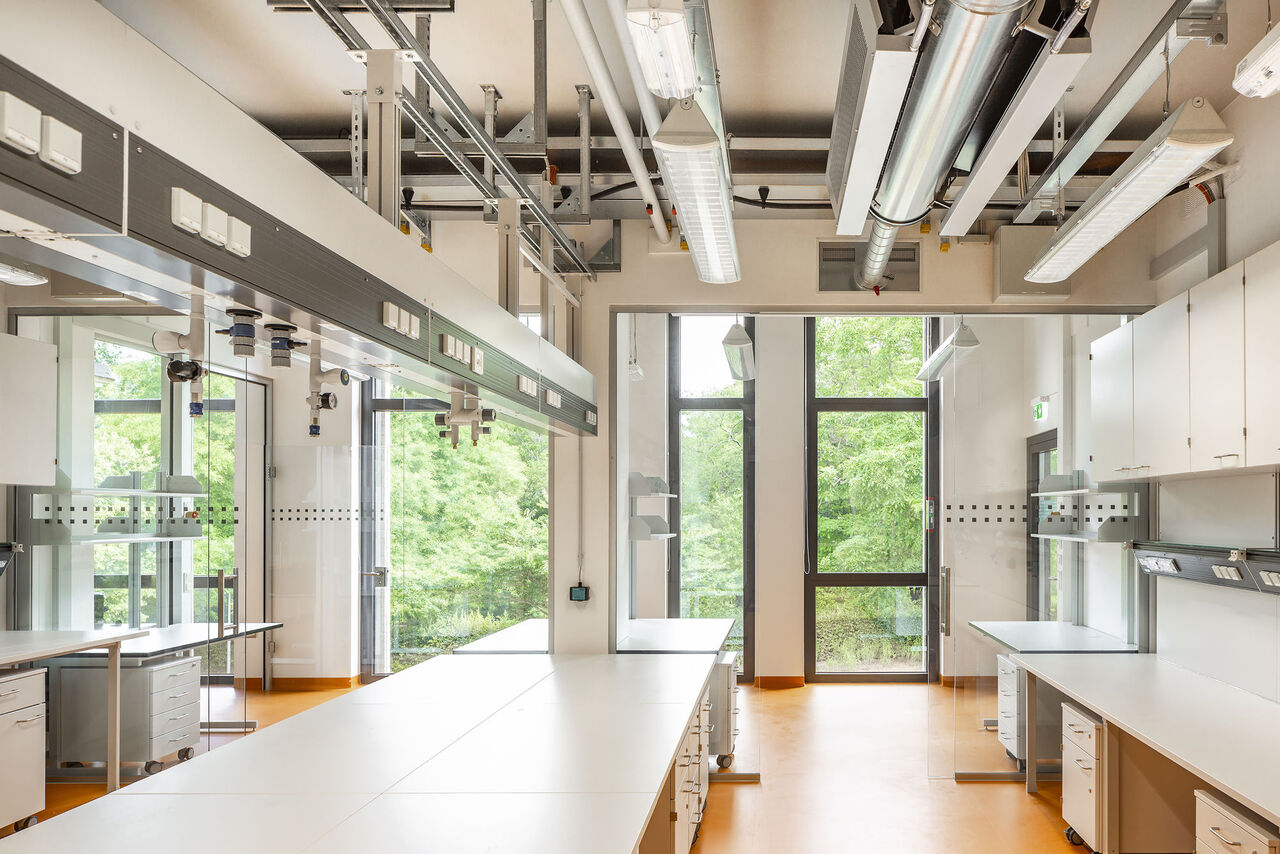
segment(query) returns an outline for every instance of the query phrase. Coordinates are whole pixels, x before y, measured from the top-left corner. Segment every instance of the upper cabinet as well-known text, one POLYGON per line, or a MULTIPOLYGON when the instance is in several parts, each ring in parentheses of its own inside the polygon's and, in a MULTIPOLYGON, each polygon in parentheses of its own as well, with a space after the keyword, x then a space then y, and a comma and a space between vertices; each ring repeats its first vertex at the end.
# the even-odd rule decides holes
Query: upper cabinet
POLYGON ((1189 386, 1188 296, 1183 294, 1139 316, 1130 324, 1133 328, 1133 469, 1127 476, 1145 477, 1190 471, 1189 386))
POLYGON ((0 400, 5 401, 4 417, 0 424, 0 446, 5 450, 0 456, 0 484, 25 485, 54 485, 56 469, 56 437, 57 350, 54 345, 7 334, 0 334, 0 363, 12 367, 0 372, 0 400))
POLYGON ((1244 262, 1239 262, 1190 290, 1189 336, 1190 344, 1190 470, 1207 471, 1245 466, 1245 377, 1245 305, 1244 262))
POLYGON ((1092 424, 1091 433, 1090 475, 1095 482, 1138 476, 1134 471, 1133 410, 1134 399, 1133 376, 1133 323, 1126 324, 1094 341, 1090 348, 1090 400, 1092 424))
POLYGON ((1280 243, 1276 243, 1247 258, 1244 263, 1243 325, 1245 362, 1243 383, 1245 392, 1246 464, 1252 466, 1280 463, 1280 393, 1276 379, 1280 372, 1280 333, 1276 322, 1280 315, 1280 243))

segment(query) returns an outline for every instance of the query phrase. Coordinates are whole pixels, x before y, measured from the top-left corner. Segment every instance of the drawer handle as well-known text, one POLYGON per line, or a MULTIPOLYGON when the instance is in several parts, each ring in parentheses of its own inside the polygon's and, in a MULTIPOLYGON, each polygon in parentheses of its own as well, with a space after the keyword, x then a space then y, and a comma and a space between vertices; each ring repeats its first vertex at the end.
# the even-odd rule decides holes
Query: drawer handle
POLYGON ((1213 456, 1212 458, 1220 460, 1226 458, 1230 457, 1234 457, 1238 458, 1240 455, 1239 453, 1227 453, 1213 456))
POLYGON ((700 783, 695 783, 691 781, 685 784, 684 793, 700 793, 701 787, 700 783))
POLYGON ((190 713, 179 716, 172 716, 167 719, 170 722, 184 720, 187 716, 188 718, 190 713))
POLYGON ((1243 843, 1236 841, 1232 841, 1223 836, 1218 827, 1210 827, 1210 831, 1220 840, 1228 846, 1237 847, 1241 846, 1243 843))
POLYGON ((1074 759, 1075 764, 1083 770, 1091 772, 1093 770, 1092 766, 1086 765, 1079 759, 1074 759))
POLYGON ((30 718, 16 720, 14 724, 24 724, 36 721, 45 718, 45 714, 42 713, 30 718))
POLYGON ((185 696, 189 695, 191 691, 186 691, 175 694, 168 695, 168 699, 178 699, 185 696))
POLYGON ((1071 732, 1078 734, 1084 734, 1087 732, 1083 729, 1078 728, 1071 724, 1067 724, 1068 728, 1071 732))
POLYGON ((1011 718, 1014 716, 1013 713, 1005 712, 1000 713, 1001 718, 1011 718))
POLYGON ((184 741, 187 739, 184 737, 179 737, 177 738, 172 738, 167 741, 170 743, 174 743, 184 741))
POLYGON ((0 692, 0 698, 2 698, 14 695, 20 693, 21 689, 16 688, 4 692, 0 692))
POLYGON ((736 736, 740 734, 740 730, 736 728, 732 730, 732 736, 736 736))

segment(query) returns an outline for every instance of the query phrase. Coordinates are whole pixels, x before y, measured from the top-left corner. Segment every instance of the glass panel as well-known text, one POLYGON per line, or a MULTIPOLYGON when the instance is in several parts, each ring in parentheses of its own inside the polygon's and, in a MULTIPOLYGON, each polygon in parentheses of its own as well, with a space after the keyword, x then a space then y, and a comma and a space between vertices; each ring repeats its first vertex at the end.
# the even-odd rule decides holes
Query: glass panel
POLYGON ((920 587, 818 587, 816 591, 815 622, 815 655, 817 673, 920 672, 924 671, 924 590, 920 587))
POLYGON ((706 397, 742 397, 743 384, 731 376, 722 343, 731 326, 737 322, 736 315, 706 316, 685 315, 679 317, 680 377, 680 395, 687 398, 706 397))
POLYGON ((924 412, 819 412, 818 421, 818 572, 923 572, 924 412))
POLYGON ((500 421, 475 447, 464 441, 455 451, 440 437, 431 413, 384 413, 389 446, 388 463, 390 509, 387 531, 390 543, 391 670, 399 670, 526 620, 548 616, 548 440, 545 434, 500 421))
POLYGON ((734 618, 736 622, 726 648, 742 651, 743 571, 743 414, 739 411, 687 411, 680 413, 680 580, 681 618, 734 618))
MULTIPOLYGON (((162 416, 160 402, 163 384, 163 360, 157 355, 97 339, 95 343, 93 461, 95 486, 143 489, 156 489, 156 474, 162 467, 162 416)), ((77 487, 90 485, 77 483, 77 487)))
MULTIPOLYGON (((205 378, 204 415, 194 421, 193 468, 209 496, 199 511, 204 523, 206 538, 194 543, 195 592, 194 603, 194 621, 211 625, 210 638, 217 638, 219 617, 226 626, 238 622, 242 581, 236 546, 238 508, 236 474, 237 434, 236 379, 212 372, 205 378)), ((234 670, 230 643, 213 644, 200 652, 205 659, 203 675, 232 675, 234 670)))
POLYGON ((925 320, 919 317, 862 316, 858 317, 818 317, 815 323, 815 392, 818 397, 919 397, 924 396, 924 385, 915 378, 923 365, 925 320))

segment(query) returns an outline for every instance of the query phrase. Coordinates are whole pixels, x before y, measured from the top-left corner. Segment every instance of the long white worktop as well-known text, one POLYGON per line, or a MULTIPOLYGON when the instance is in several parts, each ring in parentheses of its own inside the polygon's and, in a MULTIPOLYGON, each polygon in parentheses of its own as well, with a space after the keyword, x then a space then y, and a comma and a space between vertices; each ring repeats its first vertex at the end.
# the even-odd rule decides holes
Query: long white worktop
POLYGON ((1030 673, 1097 713, 1100 717, 1273 822, 1280 824, 1280 704, 1183 668, 1152 655, 1017 654, 1012 659, 1030 673))
MULTIPOLYGON (((216 625, 201 623, 184 623, 142 631, 142 636, 121 643, 121 655, 126 658, 149 658, 199 647, 212 643, 217 643, 281 628, 285 625, 280 622, 243 623, 219 636, 216 625)), ((95 649, 83 654, 105 654, 105 650, 95 649)))
MULTIPOLYGON (((619 627, 618 653, 714 653, 722 649, 733 627, 734 619, 705 619, 671 618, 667 619, 634 619, 619 627)), ((548 620, 534 617, 458 648, 454 653, 469 654, 513 654, 546 653, 548 649, 548 620)))
POLYGON ((1058 621, 970 621, 969 626, 1013 652, 1022 653, 1137 653, 1137 646, 1091 628, 1058 621))
POLYGON ((185 854, 235 849, 266 852, 439 851, 461 854, 498 851, 537 854, 631 854, 640 839, 707 684, 715 656, 687 655, 522 655, 441 656, 271 726, 0 841, 0 854, 92 850, 97 854, 135 854, 160 840, 179 840, 185 854))
POLYGON ((69 630, 0 631, 0 667, 47 659, 80 652, 103 645, 144 637, 149 633, 147 629, 110 628, 110 629, 76 631, 69 630))

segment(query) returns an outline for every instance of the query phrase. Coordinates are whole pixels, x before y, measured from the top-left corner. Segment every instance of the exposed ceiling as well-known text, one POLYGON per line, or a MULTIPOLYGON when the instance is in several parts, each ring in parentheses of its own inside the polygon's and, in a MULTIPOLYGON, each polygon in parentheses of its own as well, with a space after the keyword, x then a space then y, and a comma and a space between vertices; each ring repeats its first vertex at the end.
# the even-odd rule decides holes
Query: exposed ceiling
MULTIPOLYGON (((347 126, 349 103, 342 89, 363 88, 363 67, 346 57, 334 35, 310 13, 273 12, 263 0, 102 0, 106 6, 257 119, 283 135, 336 135, 347 126)), ((741 136, 825 136, 829 133, 850 0, 724 0, 711 3, 727 130, 741 136)), ((457 0, 457 11, 432 15, 431 56, 478 115, 484 109, 480 83, 495 83, 503 95, 499 131, 515 122, 531 109, 532 26, 530 0, 457 0)), ((1094 53, 1066 100, 1068 129, 1085 114, 1169 5, 1165 0, 1099 0, 1092 36, 1094 53)), ((1230 40, 1225 48, 1192 44, 1172 66, 1171 99, 1175 105, 1195 94, 1204 95, 1220 110, 1235 97, 1230 85, 1234 65, 1265 31, 1266 0, 1228 0, 1230 40)), ((552 0, 548 10, 548 97, 551 132, 572 133, 576 126, 576 85, 590 80, 562 13, 552 0)), ((1165 90, 1159 84, 1151 90, 1117 132, 1118 137, 1141 138, 1159 123, 1165 90)), ((617 61, 617 45, 604 12, 604 0, 587 0, 607 55, 617 61)), ((365 13, 350 17, 374 45, 391 46, 365 13)), ((597 104, 597 127, 607 127, 597 104)))

